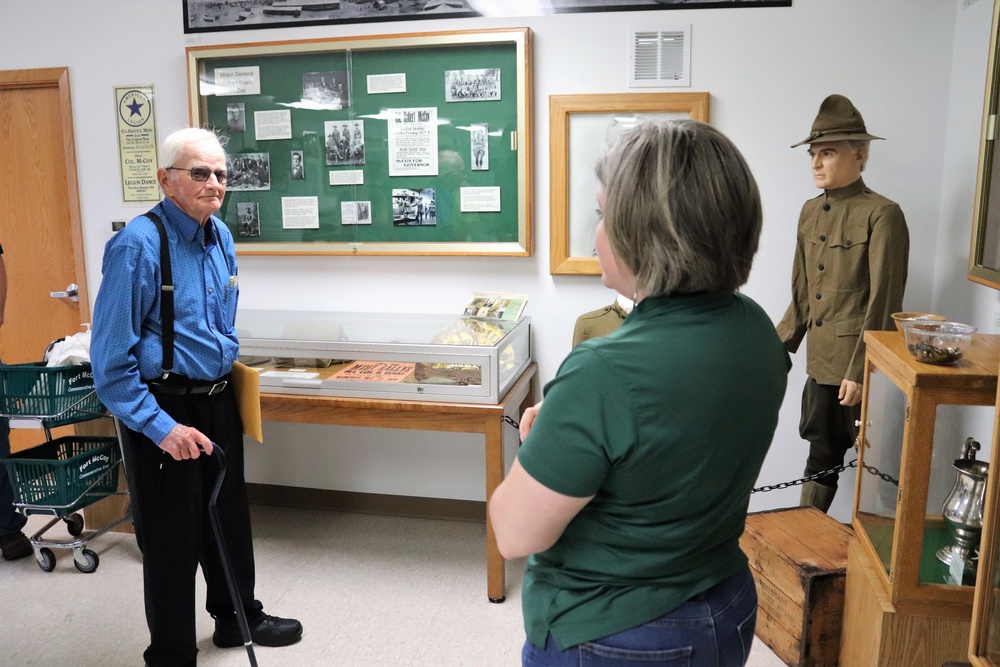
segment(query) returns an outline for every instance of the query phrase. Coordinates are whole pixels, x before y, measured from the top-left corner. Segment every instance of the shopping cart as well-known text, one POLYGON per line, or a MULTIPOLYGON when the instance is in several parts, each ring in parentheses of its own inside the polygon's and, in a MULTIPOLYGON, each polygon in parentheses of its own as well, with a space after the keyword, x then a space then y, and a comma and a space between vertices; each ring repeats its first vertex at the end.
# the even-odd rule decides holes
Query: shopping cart
POLYGON ((94 389, 93 374, 90 364, 49 367, 43 361, 22 364, 0 365, 0 416, 10 417, 11 428, 44 428, 47 439, 51 440, 51 428, 62 426, 107 416, 104 406, 100 402, 94 389))
POLYGON ((118 468, 121 463, 120 449, 116 437, 70 436, 56 439, 4 459, 14 492, 16 505, 25 515, 46 514, 55 517, 29 538, 40 568, 49 573, 55 568, 54 548, 73 549, 75 567, 86 574, 95 571, 100 563, 97 553, 87 548, 87 543, 129 519, 127 515, 99 529, 84 533, 84 518, 78 511, 101 499, 118 493, 118 468), (64 541, 42 539, 44 534, 61 520, 65 522, 67 530, 75 539, 64 541))
POLYGON ((88 542, 130 519, 129 513, 99 529, 84 533, 85 522, 80 510, 110 495, 123 495, 127 492, 117 492, 122 450, 116 437, 69 436, 52 439, 50 429, 102 417, 109 418, 96 395, 90 364, 46 368, 44 363, 0 365, 0 416, 9 417, 11 428, 41 428, 45 430, 47 442, 3 459, 15 497, 15 505, 26 515, 43 514, 55 517, 29 538, 36 560, 43 571, 50 572, 55 568, 54 548, 73 550, 75 568, 84 573, 94 572, 100 563, 97 553, 85 547, 88 542), (68 532, 74 539, 61 541, 44 539, 45 533, 60 521, 64 521, 68 532))

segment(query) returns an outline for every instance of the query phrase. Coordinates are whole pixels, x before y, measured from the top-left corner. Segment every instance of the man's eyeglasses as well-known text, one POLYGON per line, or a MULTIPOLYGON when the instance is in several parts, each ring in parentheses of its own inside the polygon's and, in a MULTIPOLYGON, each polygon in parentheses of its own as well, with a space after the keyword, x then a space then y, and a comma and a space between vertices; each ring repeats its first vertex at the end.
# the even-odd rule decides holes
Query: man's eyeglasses
POLYGON ((167 167, 166 170, 176 170, 189 172, 191 179, 197 182, 207 182, 213 173, 220 184, 225 184, 227 180, 227 170, 221 170, 213 171, 205 167, 183 168, 171 167, 167 167))

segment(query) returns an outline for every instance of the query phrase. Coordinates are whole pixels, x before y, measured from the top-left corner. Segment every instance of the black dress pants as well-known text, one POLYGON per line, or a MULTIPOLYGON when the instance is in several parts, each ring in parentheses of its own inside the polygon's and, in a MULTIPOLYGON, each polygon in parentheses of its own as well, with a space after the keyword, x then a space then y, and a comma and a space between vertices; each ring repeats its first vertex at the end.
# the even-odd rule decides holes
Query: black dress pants
MULTIPOLYGON (((208 501, 219 472, 217 457, 203 455, 196 459, 177 461, 145 436, 127 429, 124 450, 136 534, 143 557, 145 611, 151 640, 143 656, 147 665, 196 665, 195 578, 200 563, 207 586, 206 610, 214 616, 223 617, 235 614, 208 514, 208 501)), ((255 575, 250 517, 245 484, 242 427, 233 391, 228 390, 216 395, 171 395, 154 392, 160 407, 180 423, 198 429, 224 450, 227 460, 227 474, 216 503, 233 573, 247 617, 251 622, 261 614, 262 605, 254 599, 255 575)))
MULTIPOLYGON (((804 475, 811 475, 834 468, 844 463, 845 453, 853 446, 858 433, 856 422, 861 418, 861 405, 847 406, 840 405, 839 393, 840 385, 826 385, 820 384, 810 377, 806 382, 803 390, 800 423, 799 429, 801 437, 809 442, 810 448, 804 475)), ((834 488, 838 485, 839 473, 824 476, 816 480, 821 485, 834 488)))

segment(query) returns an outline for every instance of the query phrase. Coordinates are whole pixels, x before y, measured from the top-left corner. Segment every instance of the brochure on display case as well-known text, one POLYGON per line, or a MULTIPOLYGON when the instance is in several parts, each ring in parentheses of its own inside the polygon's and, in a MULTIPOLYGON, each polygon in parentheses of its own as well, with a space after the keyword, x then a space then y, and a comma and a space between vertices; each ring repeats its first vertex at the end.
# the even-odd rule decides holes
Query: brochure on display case
POLYGON ((527 301, 527 295, 496 292, 473 292, 471 300, 463 312, 463 316, 482 319, 515 322, 519 320, 527 301))

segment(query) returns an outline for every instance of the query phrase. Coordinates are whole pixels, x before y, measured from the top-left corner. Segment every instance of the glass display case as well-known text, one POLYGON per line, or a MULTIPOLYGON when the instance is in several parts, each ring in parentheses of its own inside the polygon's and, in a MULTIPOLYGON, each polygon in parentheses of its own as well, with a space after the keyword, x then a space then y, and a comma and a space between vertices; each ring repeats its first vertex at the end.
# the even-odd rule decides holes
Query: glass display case
MULTIPOLYGON (((981 545, 981 552, 974 604, 969 659, 975 667, 1000 667, 1000 484, 987 485, 987 498, 981 545)), ((995 471, 1000 464, 997 458, 1000 439, 1000 420, 995 417, 991 466, 995 471)), ((1000 392, 998 392, 995 415, 1000 417, 1000 392)))
POLYGON ((970 605, 975 578, 974 553, 966 559, 944 555, 955 542, 955 526, 944 518, 944 508, 958 480, 956 461, 962 459, 967 435, 953 430, 956 424, 969 423, 972 411, 983 411, 990 422, 996 397, 998 357, 997 336, 975 336, 969 351, 958 365, 940 366, 918 362, 907 350, 902 336, 897 332, 868 332, 868 374, 866 379, 857 488, 854 517, 855 532, 877 569, 893 602, 906 601, 970 605))
MULTIPOLYGON (((975 667, 1000 667, 1000 484, 987 484, 986 503, 973 613, 969 659, 975 667)), ((997 471, 1000 467, 1000 394, 998 390, 994 414, 994 429, 992 437, 991 468, 997 471)))
MULTIPOLYGON (((971 526, 958 526, 949 510, 973 455, 969 435, 986 442, 986 434, 964 433, 965 424, 991 422, 997 393, 997 372, 1000 361, 1000 335, 976 335, 962 359, 954 365, 940 366, 919 362, 910 353, 900 332, 866 332, 867 356, 853 525, 858 539, 848 562, 843 636, 854 638, 842 646, 841 665, 938 664, 947 660, 964 660, 967 653, 979 544, 971 509, 965 521, 971 526), (974 539, 975 543, 966 556, 953 556, 959 537, 974 539)), ((983 484, 964 496, 962 501, 984 503, 983 484)), ((976 461, 976 470, 983 473, 987 465, 976 461)))
POLYGON ((241 362, 259 369, 261 392, 494 404, 498 403, 531 361, 529 317, 513 322, 446 315, 285 311, 240 309, 236 323, 241 345, 241 362))

